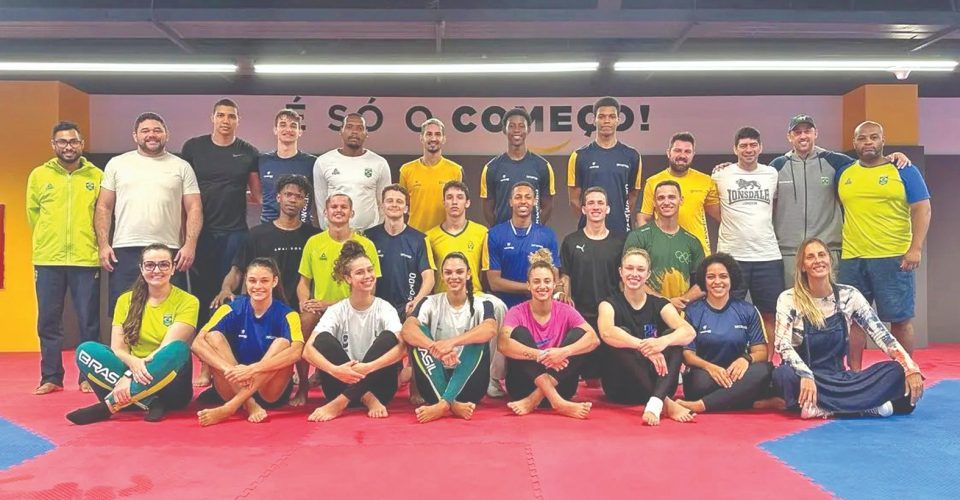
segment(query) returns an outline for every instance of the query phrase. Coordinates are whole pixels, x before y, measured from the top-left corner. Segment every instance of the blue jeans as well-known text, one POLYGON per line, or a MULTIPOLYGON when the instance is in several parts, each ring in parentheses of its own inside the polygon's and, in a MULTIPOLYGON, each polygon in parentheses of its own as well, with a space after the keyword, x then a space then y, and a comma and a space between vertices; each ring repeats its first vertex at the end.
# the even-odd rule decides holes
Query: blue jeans
POLYGON ((230 270, 235 256, 246 242, 249 231, 245 229, 237 231, 202 231, 198 239, 195 262, 190 271, 190 279, 191 293, 197 297, 200 303, 197 327, 202 328, 210 317, 209 305, 220 290, 224 278, 230 270))
POLYGON ((904 271, 900 269, 902 257, 888 257, 884 258, 861 258, 841 259, 839 268, 838 282, 853 286, 861 292, 868 302, 875 302, 878 318, 885 322, 900 322, 913 318, 915 310, 915 278, 914 271, 904 271))
MULTIPOLYGON (((113 248, 118 262, 114 263, 114 271, 110 272, 108 284, 108 315, 112 318, 115 306, 119 296, 129 290, 141 272, 139 266, 140 255, 144 247, 113 248)), ((188 289, 186 273, 176 271, 170 280, 173 285, 184 290, 188 289)), ((175 256, 178 249, 172 249, 175 256)))
POLYGON ((35 267, 35 284, 38 306, 38 314, 37 329, 40 342, 41 358, 41 384, 48 383, 63 385, 64 371, 61 354, 64 336, 62 320, 66 294, 69 290, 78 321, 80 342, 99 341, 100 335, 100 267, 62 266, 39 266, 35 267))

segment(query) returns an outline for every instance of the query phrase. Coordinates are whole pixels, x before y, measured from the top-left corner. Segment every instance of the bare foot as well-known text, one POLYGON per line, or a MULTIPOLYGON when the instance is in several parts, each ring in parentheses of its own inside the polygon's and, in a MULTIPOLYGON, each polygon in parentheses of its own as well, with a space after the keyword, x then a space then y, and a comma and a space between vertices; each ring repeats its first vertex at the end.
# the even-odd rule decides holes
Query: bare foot
POLYGON ((667 416, 671 419, 678 422, 684 423, 693 421, 696 415, 696 414, 689 409, 668 398, 665 401, 664 410, 667 416))
POLYGON ((308 417, 308 421, 315 422, 323 422, 332 420, 340 416, 347 406, 350 401, 344 397, 338 397, 313 411, 308 417))
POLYGON ((307 401, 307 390, 300 390, 298 386, 298 389, 294 396, 289 400, 288 405, 292 407, 300 407, 305 405, 307 401))
POLYGON ((416 417, 419 423, 425 423, 444 417, 452 407, 445 401, 441 401, 432 405, 419 406, 415 411, 416 417))
POLYGON ((785 402, 783 398, 775 397, 771 398, 759 400, 753 403, 752 407, 755 409, 767 409, 778 410, 782 411, 786 409, 785 402))
POLYGON ((476 408, 475 404, 471 402, 456 402, 456 401, 451 404, 450 411, 456 416, 465 420, 469 420, 471 419, 476 408))
POLYGON ((577 402, 564 401, 564 402, 554 407, 554 410, 563 415, 574 418, 581 419, 585 419, 588 415, 592 407, 592 403, 586 402, 577 403, 577 402))
POLYGON ((361 402, 368 408, 368 417, 373 418, 385 418, 389 416, 387 409, 376 397, 370 394, 361 399, 361 402))
POLYGON ((232 411, 224 405, 210 409, 204 409, 197 412, 199 424, 204 427, 217 424, 229 418, 234 412, 232 411))
POLYGON ((44 395, 49 394, 54 392, 58 392, 63 390, 62 386, 49 382, 39 385, 33 392, 34 395, 44 395))
POLYGON ((92 387, 88 381, 84 380, 84 381, 80 382, 79 387, 80 392, 85 393, 92 393, 93 391, 92 387))
POLYGON ((244 404, 244 408, 248 415, 247 422, 255 423, 259 423, 263 421, 267 418, 268 414, 257 402, 251 398, 244 404))
POLYGON ((202 364, 201 372, 198 377, 194 380, 193 385, 196 387, 207 387, 212 384, 212 380, 210 375, 209 370, 206 364, 202 364))
POLYGON ((522 399, 507 403, 507 406, 518 415, 525 415, 530 413, 536 409, 539 404, 539 401, 535 400, 534 395, 537 393, 535 392, 530 395, 522 399))
MULTIPOLYGON (((411 382, 409 386, 410 395, 409 396, 409 402, 415 406, 419 406, 425 404, 424 398, 420 395, 419 390, 415 382, 411 382)), ((402 371, 401 373, 401 379, 402 377, 402 371)))
POLYGON ((642 416, 643 423, 649 426, 658 426, 660 422, 660 417, 654 413, 645 411, 642 416))
POLYGON ((679 405, 695 413, 701 413, 705 412, 705 406, 702 400, 694 401, 676 400, 675 402, 679 405))

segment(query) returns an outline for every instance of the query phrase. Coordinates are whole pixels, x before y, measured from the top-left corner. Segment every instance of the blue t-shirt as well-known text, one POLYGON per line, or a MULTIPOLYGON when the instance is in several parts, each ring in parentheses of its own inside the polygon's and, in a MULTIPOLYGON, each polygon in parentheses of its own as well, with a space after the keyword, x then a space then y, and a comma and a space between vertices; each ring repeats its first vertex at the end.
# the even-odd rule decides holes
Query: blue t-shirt
MULTIPOLYGON (((538 224, 532 224, 527 228, 515 228, 509 220, 490 228, 488 235, 488 247, 489 261, 484 270, 501 270, 501 277, 512 281, 527 282, 527 272, 529 268, 529 255, 542 248, 547 248, 552 253, 554 265, 559 268, 561 264, 557 241, 554 231, 548 227, 538 224)), ((529 298, 525 294, 494 292, 509 308, 529 298)))
POLYGON ((260 361, 276 338, 282 338, 295 342, 302 342, 303 340, 298 314, 285 304, 277 300, 273 301, 271 305, 261 317, 256 317, 248 296, 242 295, 237 297, 231 302, 219 307, 203 330, 220 332, 227 338, 233 353, 239 363, 247 365, 260 361))
MULTIPOLYGON (((283 175, 301 175, 311 182, 313 178, 313 167, 316 160, 315 156, 299 151, 295 156, 285 159, 278 156, 276 152, 261 154, 259 161, 259 175, 262 186, 262 196, 263 202, 261 214, 261 223, 270 222, 278 218, 279 214, 279 205, 277 199, 276 181, 283 175)), ((312 193, 306 193, 307 202, 301 214, 302 222, 308 222, 310 218, 312 193)))
POLYGON ((695 351, 698 357, 716 365, 726 368, 739 357, 749 352, 749 346, 766 343, 760 314, 756 307, 746 301, 730 298, 725 307, 718 310, 713 308, 703 299, 690 303, 685 310, 685 320, 693 326, 697 337, 685 348, 695 351))
MULTIPOLYGON (((641 157, 637 150, 620 142, 609 148, 600 147, 595 141, 573 152, 568 165, 568 186, 581 188, 583 190, 593 187, 602 187, 606 192, 610 212, 606 219, 606 226, 612 231, 624 233, 630 230, 629 220, 633 210, 629 205, 629 192, 640 188, 640 175, 641 157)), ((587 221, 582 214, 577 229, 583 228, 587 221)))
POLYGON ((535 187, 535 193, 534 222, 540 223, 540 201, 542 196, 555 196, 555 182, 553 169, 549 162, 539 155, 528 151, 520 161, 514 160, 504 153, 490 160, 484 167, 481 174, 480 199, 493 198, 495 205, 496 224, 508 221, 512 215, 509 203, 512 189, 515 184, 522 181, 527 181, 535 187))
POLYGON ((364 235, 373 242, 380 260, 381 276, 378 280, 375 295, 383 299, 402 312, 407 303, 414 298, 421 288, 423 271, 435 268, 431 251, 424 234, 408 226, 396 236, 392 236, 385 230, 384 223, 364 231, 364 235))

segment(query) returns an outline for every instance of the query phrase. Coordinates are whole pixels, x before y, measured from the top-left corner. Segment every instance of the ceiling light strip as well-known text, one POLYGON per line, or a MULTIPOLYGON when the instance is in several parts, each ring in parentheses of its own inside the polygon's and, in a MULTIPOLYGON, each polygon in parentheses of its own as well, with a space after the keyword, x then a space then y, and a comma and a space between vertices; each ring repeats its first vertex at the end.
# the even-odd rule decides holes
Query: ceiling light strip
POLYGON ((233 73, 237 72, 237 66, 232 64, 182 63, 106 63, 84 62, 4 62, 0 61, 0 72, 77 72, 100 73, 233 73))
POLYGON ((294 74, 343 75, 374 74, 413 75, 425 74, 429 75, 450 74, 511 74, 534 73, 590 72, 599 69, 599 62, 562 62, 558 63, 489 63, 467 64, 255 64, 254 69, 257 74, 294 74))
POLYGON ((701 72, 706 71, 939 71, 946 72, 953 71, 957 65, 957 61, 943 60, 919 60, 915 61, 905 60, 702 60, 698 61, 621 61, 614 64, 614 71, 646 71, 650 72, 693 71, 701 72))

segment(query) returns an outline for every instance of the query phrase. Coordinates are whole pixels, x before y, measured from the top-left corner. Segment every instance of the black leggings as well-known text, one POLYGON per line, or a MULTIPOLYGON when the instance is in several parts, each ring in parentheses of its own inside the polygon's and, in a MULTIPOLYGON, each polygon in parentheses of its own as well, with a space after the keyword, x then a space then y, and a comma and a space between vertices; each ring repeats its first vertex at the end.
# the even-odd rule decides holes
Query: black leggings
MULTIPOLYGON (((365 393, 370 392, 384 405, 388 404, 396 394, 398 387, 398 375, 403 363, 398 362, 368 374, 361 380, 353 384, 346 384, 332 375, 319 369, 321 384, 326 400, 330 401, 342 394, 348 398, 351 403, 357 403, 365 393)), ((317 335, 313 345, 329 362, 335 365, 339 365, 349 362, 350 358, 337 339, 330 332, 323 332, 317 335)), ((371 362, 381 357, 398 344, 398 340, 394 332, 384 331, 379 334, 365 354, 361 362, 371 362)))
POLYGON ((751 363, 741 379, 736 382, 729 388, 724 388, 717 384, 705 369, 691 368, 689 372, 684 375, 684 399, 688 401, 702 400, 707 411, 719 411, 743 409, 750 408, 754 402, 767 396, 769 392, 773 367, 770 362, 751 363))
MULTIPOLYGON (((489 383, 490 373, 490 349, 485 349, 479 364, 463 386, 455 400, 459 402, 466 402, 477 403, 484 397, 489 383)), ((435 404, 439 402, 437 394, 427 375, 418 364, 412 362, 414 379, 420 394, 428 404, 435 404)), ((443 368, 446 373, 446 377, 449 381, 454 370, 443 368)), ((415 354, 411 353, 411 361, 415 354)), ((437 362, 439 366, 443 366, 437 362)))
POLYGON ((662 377, 657 374, 654 364, 637 350, 629 348, 608 347, 601 380, 604 393, 609 400, 616 403, 632 405, 646 403, 652 396, 663 400, 673 397, 679 384, 679 374, 682 361, 682 348, 678 346, 670 346, 663 351, 668 370, 667 376, 662 377))
MULTIPOLYGON (((534 380, 539 376, 546 373, 553 377, 558 383, 556 389, 561 397, 568 400, 572 398, 576 392, 583 361, 583 355, 568 357, 568 366, 560 371, 548 369, 537 361, 507 358, 506 389, 512 400, 521 399, 529 395, 537 388, 534 380)), ((525 327, 520 326, 513 329, 510 337, 528 347, 539 349, 530 331, 525 327)), ((568 346, 578 341, 586 332, 580 328, 573 328, 565 334, 560 346, 568 346)))

